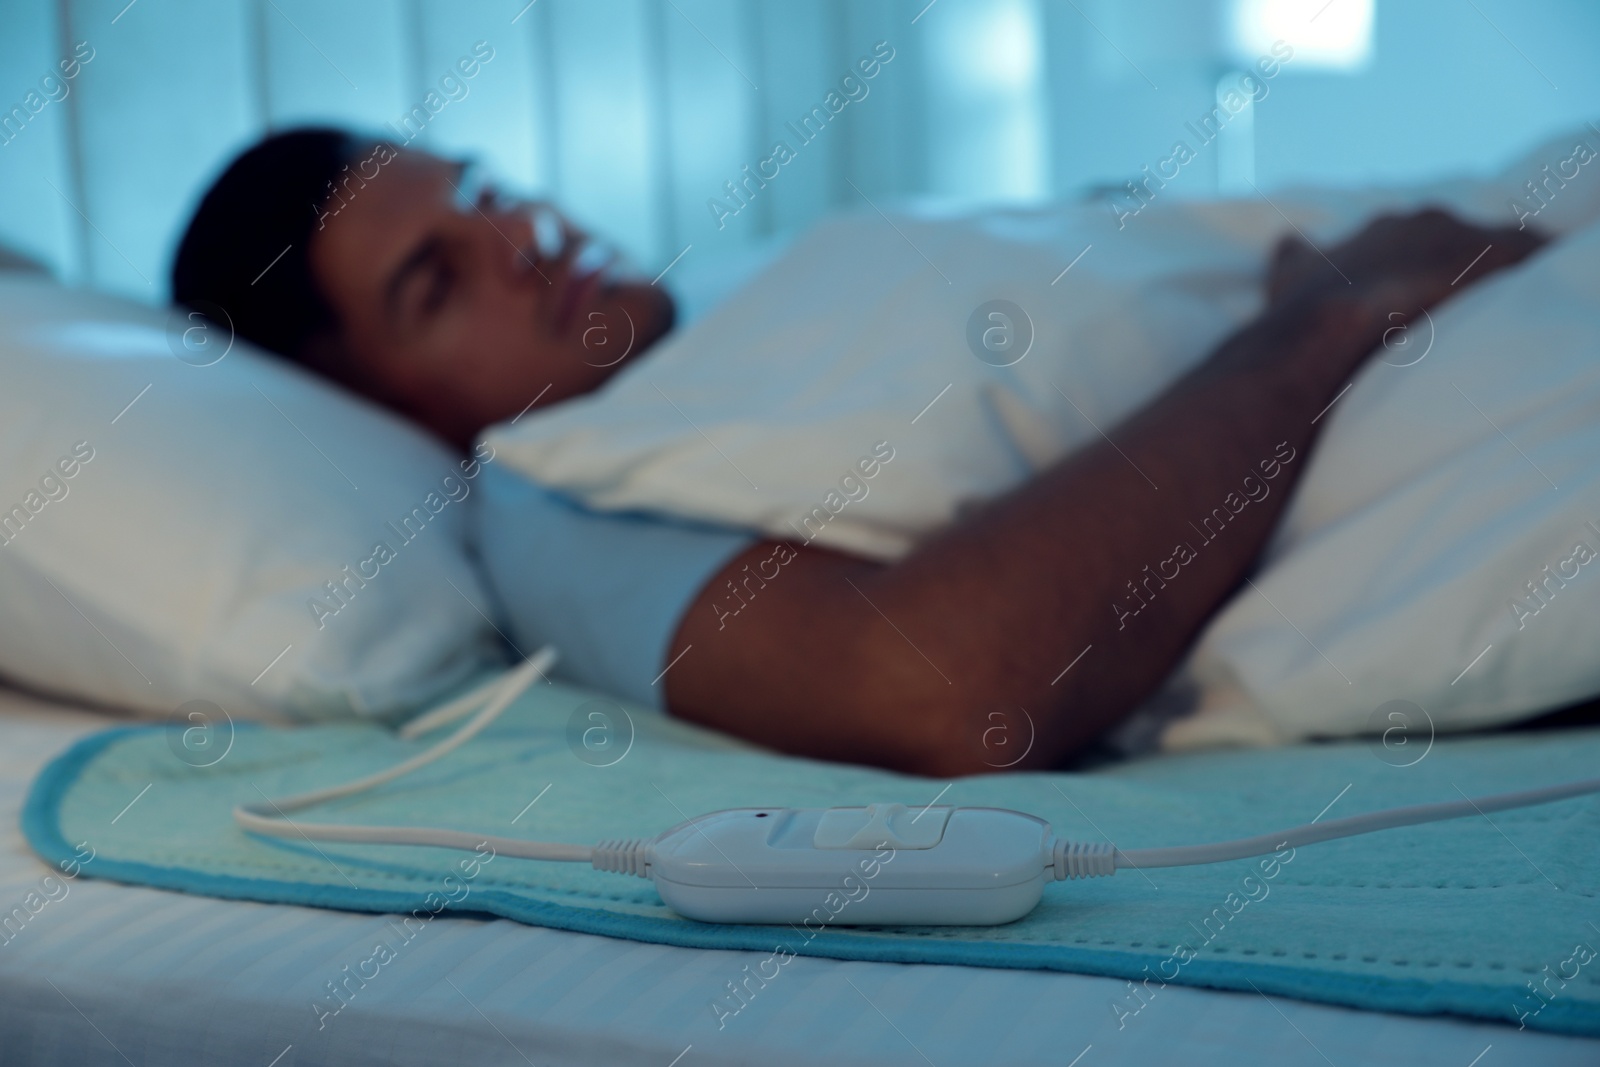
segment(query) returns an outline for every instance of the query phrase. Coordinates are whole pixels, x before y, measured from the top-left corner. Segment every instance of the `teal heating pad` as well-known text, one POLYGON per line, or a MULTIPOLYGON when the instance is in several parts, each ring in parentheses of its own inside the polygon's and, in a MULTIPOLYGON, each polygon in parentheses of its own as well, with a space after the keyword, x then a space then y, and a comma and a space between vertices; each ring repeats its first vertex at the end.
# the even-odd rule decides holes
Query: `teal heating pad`
MULTIPOLYGON (((884 961, 1053 969, 1126 978, 1105 1009, 1113 1027, 1136 1026, 1166 984, 1199 985, 1399 1012, 1464 1014, 1565 1033, 1600 1034, 1600 799, 1590 797, 1303 847, 1282 857, 1047 884, 1041 907, 1010 926, 971 928, 707 925, 680 918, 663 906, 649 881, 572 865, 432 849, 253 838, 234 827, 231 808, 355 779, 418 753, 440 735, 406 743, 376 724, 286 729, 222 725, 199 746, 177 726, 119 728, 82 740, 40 773, 23 812, 25 835, 45 860, 66 863, 94 851, 83 875, 220 897, 418 916, 483 912, 533 924, 663 944, 884 961)), ((1600 760, 1600 729, 1412 742, 1405 760, 1361 742, 1156 757, 1082 773, 999 773, 947 782, 773 755, 645 710, 560 685, 537 685, 485 733, 440 761, 372 792, 295 814, 296 821, 429 826, 576 844, 653 835, 698 814, 739 806, 827 807, 889 801, 1006 807, 1048 818, 1059 835, 1138 848, 1233 839, 1364 811, 1528 788, 1591 776, 1600 760)))

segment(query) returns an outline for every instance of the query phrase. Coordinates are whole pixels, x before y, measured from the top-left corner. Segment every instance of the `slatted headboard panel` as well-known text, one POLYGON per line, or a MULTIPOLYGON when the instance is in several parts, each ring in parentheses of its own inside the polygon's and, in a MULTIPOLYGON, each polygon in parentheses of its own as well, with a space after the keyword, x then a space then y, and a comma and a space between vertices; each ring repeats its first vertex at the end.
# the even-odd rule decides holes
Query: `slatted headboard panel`
MULTIPOLYGON (((384 129, 433 99, 445 105, 410 128, 419 147, 480 155, 513 182, 559 201, 588 225, 618 238, 645 267, 662 267, 689 245, 711 249, 804 224, 833 207, 919 194, 1023 199, 1066 194, 1096 181, 1123 180, 1168 154, 1185 121, 1210 106, 1218 78, 1232 69, 1224 34, 1233 0, 652 0, 0 0, 0 244, 48 262, 62 277, 156 301, 164 299, 171 244, 196 195, 224 160, 267 130, 317 120, 384 129), (880 40, 895 56, 820 134, 804 145, 792 130, 880 40), (723 188, 769 158, 778 139, 796 156, 741 206, 723 188), (493 55, 464 86, 439 86, 480 41, 493 55), (84 58, 71 81, 48 79, 78 48, 84 58), (740 210, 717 220, 713 197, 740 210)), ((1378 48, 1371 69, 1354 75, 1285 75, 1255 121, 1258 179, 1266 187, 1287 176, 1342 180, 1490 162, 1530 136, 1600 109, 1600 69, 1589 46, 1600 36, 1600 7, 1587 0, 1378 1, 1378 48)), ((1216 189, 1214 159, 1188 169, 1182 196, 1216 189)))

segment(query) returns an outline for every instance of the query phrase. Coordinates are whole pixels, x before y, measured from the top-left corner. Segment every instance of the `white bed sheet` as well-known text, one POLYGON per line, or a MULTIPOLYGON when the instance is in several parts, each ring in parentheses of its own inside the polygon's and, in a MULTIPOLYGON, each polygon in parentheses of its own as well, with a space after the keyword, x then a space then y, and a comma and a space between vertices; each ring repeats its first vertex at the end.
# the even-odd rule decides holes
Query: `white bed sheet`
MULTIPOLYGON (((719 1031, 709 1003, 766 954, 682 949, 523 926, 506 920, 440 919, 430 925, 320 1030, 312 1004, 344 967, 366 957, 385 928, 385 917, 219 900, 78 878, 66 896, 46 906, 0 949, 0 1064, 280 1067, 453 1064, 621 1065, 826 1064, 1040 1065, 1095 1067, 1177 1061, 1195 1067, 1249 1063, 1487 1067, 1527 1063, 1589 1065, 1600 1061, 1600 1043, 1459 1020, 1367 1013, 1262 996, 1168 987, 1119 1033, 1108 1004, 1126 990, 1121 981, 1051 972, 795 959, 719 1031)), ((18 829, 17 812, 36 769, 75 738, 114 723, 104 716, 0 689, 0 910, 9 911, 51 870, 29 851, 18 829)))

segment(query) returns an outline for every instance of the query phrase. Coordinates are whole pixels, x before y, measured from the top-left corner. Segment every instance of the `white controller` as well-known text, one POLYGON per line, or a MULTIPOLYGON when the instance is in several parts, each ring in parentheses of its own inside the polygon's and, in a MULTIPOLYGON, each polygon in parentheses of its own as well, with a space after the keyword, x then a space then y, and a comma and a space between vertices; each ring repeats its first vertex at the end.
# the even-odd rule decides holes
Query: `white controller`
POLYGON ((648 871, 666 905, 684 916, 706 922, 825 925, 994 925, 1017 920, 1037 906, 1052 865, 1050 824, 1036 817, 1005 809, 956 807, 909 808, 897 803, 830 809, 750 808, 715 811, 674 827, 651 841, 648 871))

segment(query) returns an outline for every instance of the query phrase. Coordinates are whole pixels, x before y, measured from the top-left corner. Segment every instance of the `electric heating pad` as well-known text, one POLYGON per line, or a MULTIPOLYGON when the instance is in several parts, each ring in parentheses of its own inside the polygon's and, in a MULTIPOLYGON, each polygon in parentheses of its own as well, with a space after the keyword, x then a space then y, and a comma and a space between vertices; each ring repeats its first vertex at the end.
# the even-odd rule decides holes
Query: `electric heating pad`
POLYGON ((1079 774, 998 774, 944 782, 773 755, 668 718, 561 685, 537 684, 449 751, 366 723, 286 730, 212 722, 196 747, 191 724, 115 729, 78 743, 40 774, 26 807, 23 826, 36 851, 53 863, 95 849, 85 875, 233 898, 402 914, 490 913, 529 923, 660 943, 876 960, 1066 970, 1128 978, 1128 996, 1107 1011, 1130 1018, 1168 983, 1263 991, 1386 1011, 1453 1012, 1571 1033, 1600 1033, 1600 972, 1592 900, 1600 884, 1600 802, 1586 796, 1312 845, 1266 842, 1264 855, 1194 868, 1125 864, 1116 878, 1079 879, 1125 859, 1265 834, 1299 823, 1332 831, 1338 821, 1405 805, 1486 797, 1584 778, 1600 755, 1600 730, 1432 741, 1423 758, 1402 767, 1365 742, 1162 757, 1079 774), (958 872, 970 880, 920 914, 897 902, 948 838, 997 856, 1029 835, 1053 866, 1007 882, 1004 868, 967 857, 958 872), (728 853, 737 844, 705 821, 716 817, 775 852, 786 843, 829 855, 828 885, 806 884, 798 897, 748 891, 770 875, 728 853), (464 850, 320 839, 328 825, 414 835, 418 829, 478 838, 464 850), (985 893, 1000 910, 947 913, 961 891, 1027 883, 1021 899, 985 893), (654 841, 660 856, 677 833, 676 874, 647 881, 638 843, 654 841), (583 864, 518 859, 517 843, 562 842, 583 864), (235 822, 235 807, 275 824, 267 837, 235 822), (722 886, 681 888, 715 867, 730 876, 722 886), (1051 837, 1081 844, 1076 854, 1050 852, 1051 837), (340 797, 330 785, 384 779, 340 797))

